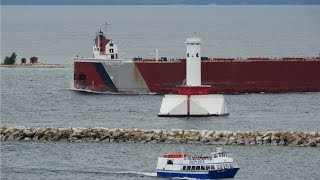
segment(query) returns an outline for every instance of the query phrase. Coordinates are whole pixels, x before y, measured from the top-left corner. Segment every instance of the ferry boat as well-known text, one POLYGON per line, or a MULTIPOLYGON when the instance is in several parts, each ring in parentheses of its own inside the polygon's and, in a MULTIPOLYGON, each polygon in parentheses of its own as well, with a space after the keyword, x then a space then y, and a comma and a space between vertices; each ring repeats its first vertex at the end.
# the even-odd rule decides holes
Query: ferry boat
POLYGON ((232 157, 228 157, 227 153, 222 151, 222 148, 216 148, 216 151, 212 153, 208 156, 189 156, 183 153, 176 153, 166 154, 158 158, 157 167, 157 177, 178 178, 187 178, 210 179, 234 178, 239 169, 238 165, 235 162, 232 157))

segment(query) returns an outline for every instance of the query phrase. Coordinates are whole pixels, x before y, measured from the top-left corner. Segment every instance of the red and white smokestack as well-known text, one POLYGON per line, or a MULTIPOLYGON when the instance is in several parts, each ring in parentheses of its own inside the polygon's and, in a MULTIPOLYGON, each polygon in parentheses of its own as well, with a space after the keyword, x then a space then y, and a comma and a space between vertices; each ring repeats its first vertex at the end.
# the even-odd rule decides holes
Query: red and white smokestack
POLYGON ((187 38, 185 42, 186 46, 186 85, 189 86, 201 86, 201 56, 200 52, 201 48, 201 40, 200 38, 196 38, 195 35, 191 38, 187 38))

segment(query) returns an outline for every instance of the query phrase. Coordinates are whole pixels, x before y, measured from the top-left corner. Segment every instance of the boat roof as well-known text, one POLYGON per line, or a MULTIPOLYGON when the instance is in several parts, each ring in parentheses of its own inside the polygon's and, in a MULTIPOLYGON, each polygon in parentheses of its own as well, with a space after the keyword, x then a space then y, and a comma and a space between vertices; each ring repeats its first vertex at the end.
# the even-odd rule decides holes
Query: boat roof
POLYGON ((163 157, 166 158, 183 158, 187 157, 187 155, 183 153, 167 153, 169 154, 164 154, 163 157))

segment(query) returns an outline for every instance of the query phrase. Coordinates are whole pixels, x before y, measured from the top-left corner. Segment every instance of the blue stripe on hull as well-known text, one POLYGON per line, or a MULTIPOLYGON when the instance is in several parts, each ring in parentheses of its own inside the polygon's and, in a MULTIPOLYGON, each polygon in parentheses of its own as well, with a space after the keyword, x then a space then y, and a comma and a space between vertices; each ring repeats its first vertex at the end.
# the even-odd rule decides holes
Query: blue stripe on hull
POLYGON ((94 63, 94 65, 100 77, 103 81, 106 86, 110 89, 110 91, 114 92, 118 92, 117 88, 116 87, 108 74, 102 64, 103 63, 94 63))
POLYGON ((192 172, 194 173, 189 173, 173 171, 161 171, 157 172, 157 176, 162 177, 171 177, 188 178, 207 179, 215 179, 230 178, 234 178, 234 177, 239 169, 240 168, 236 168, 232 169, 227 169, 210 171, 207 173, 198 173, 192 172))

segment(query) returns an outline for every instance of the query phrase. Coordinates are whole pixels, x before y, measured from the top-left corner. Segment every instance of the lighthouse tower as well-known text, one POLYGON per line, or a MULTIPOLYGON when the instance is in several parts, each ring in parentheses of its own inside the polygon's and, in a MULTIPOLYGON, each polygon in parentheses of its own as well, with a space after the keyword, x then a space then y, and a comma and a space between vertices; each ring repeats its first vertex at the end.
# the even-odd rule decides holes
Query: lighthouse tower
POLYGON ((189 86, 201 86, 201 59, 200 52, 201 46, 200 48, 201 43, 201 39, 199 38, 197 38, 196 39, 195 34, 193 38, 187 38, 186 43, 185 41, 186 47, 186 85, 189 86))
POLYGON ((158 116, 164 117, 177 116, 212 116, 227 115, 228 113, 225 100, 223 95, 215 94, 209 94, 210 86, 206 85, 201 85, 201 39, 194 35, 192 38, 188 38, 185 42, 186 46, 186 85, 179 86, 179 94, 167 95, 163 98, 160 110, 158 116))

